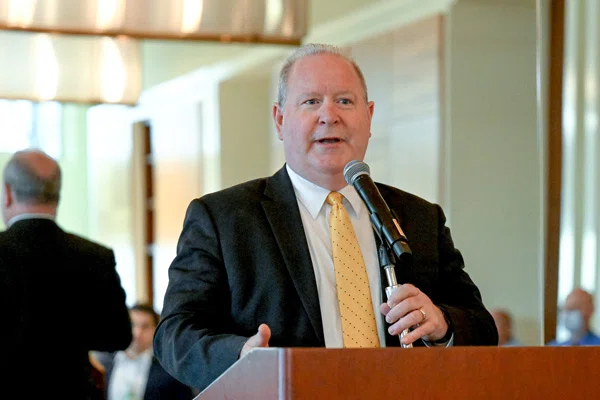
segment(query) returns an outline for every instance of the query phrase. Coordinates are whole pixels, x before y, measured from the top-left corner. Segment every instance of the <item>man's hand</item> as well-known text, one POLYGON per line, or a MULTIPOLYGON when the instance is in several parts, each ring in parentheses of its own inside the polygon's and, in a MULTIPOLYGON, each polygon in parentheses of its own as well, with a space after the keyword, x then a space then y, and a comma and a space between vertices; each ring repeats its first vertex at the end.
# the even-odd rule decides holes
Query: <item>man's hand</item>
POLYGON ((271 331, 267 324, 261 324, 258 329, 257 333, 248 339, 242 348, 239 359, 241 358, 247 353, 251 350, 256 347, 269 347, 268 343, 270 339, 271 335, 271 331))
POLYGON ((448 329, 448 325, 441 310, 432 302, 430 298, 413 285, 409 284, 404 284, 395 289, 386 303, 381 304, 380 309, 381 313, 386 316, 386 321, 391 325, 387 331, 392 335, 398 335, 405 329, 413 326, 413 330, 402 339, 402 344, 410 344, 420 338, 430 341, 435 341, 444 337, 448 329))

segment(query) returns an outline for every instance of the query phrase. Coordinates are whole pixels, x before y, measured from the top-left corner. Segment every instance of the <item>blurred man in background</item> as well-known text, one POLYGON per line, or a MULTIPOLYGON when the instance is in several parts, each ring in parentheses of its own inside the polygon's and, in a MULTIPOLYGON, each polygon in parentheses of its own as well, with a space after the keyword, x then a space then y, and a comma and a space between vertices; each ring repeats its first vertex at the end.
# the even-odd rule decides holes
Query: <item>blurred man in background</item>
POLYGON ((498 346, 503 346, 507 347, 512 346, 522 346, 521 342, 516 339, 513 332, 513 321, 512 316, 507 310, 503 309, 493 309, 491 313, 497 328, 498 332, 499 339, 498 346))
POLYGON ((559 324, 566 328, 570 336, 568 340, 561 342, 554 340, 548 343, 549 346, 591 346, 600 345, 600 337, 593 333, 590 328, 590 320, 594 312, 594 307, 593 296, 586 291, 580 288, 575 288, 567 297, 564 305, 559 317, 559 324))
POLYGON ((92 378, 88 354, 90 350, 113 351, 126 348, 131 340, 130 322, 123 289, 115 267, 115 258, 112 250, 62 230, 55 222, 61 187, 61 171, 56 161, 41 151, 28 150, 15 153, 6 166, 3 175, 1 203, 2 215, 8 230, 0 233, 0 310, 2 314, 1 343, 4 348, 0 353, 0 372, 3 382, 0 389, 20 398, 28 398, 35 395, 74 399, 96 398, 98 394, 92 378))

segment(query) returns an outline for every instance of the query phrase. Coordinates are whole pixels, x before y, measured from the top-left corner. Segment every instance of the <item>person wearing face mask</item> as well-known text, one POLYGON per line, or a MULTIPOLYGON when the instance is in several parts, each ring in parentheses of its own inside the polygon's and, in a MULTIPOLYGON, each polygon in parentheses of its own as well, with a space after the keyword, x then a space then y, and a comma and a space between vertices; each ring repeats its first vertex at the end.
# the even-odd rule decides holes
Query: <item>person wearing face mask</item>
POLYGON ((594 312, 593 295, 580 288, 576 288, 568 295, 563 308, 559 316, 559 323, 569 331, 570 337, 567 341, 560 342, 553 340, 546 345, 550 346, 593 346, 600 345, 600 337, 593 333, 590 329, 590 320, 594 312))

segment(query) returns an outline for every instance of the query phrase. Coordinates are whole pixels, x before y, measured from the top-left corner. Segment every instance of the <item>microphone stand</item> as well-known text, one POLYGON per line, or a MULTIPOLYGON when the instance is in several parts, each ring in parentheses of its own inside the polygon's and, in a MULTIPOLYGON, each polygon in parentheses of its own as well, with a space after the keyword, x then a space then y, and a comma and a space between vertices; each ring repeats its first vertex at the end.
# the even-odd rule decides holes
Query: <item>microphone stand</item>
MULTIPOLYGON (((382 240, 379 246, 378 252, 380 267, 384 269, 388 285, 385 289, 386 294, 388 301, 394 289, 400 286, 397 281, 395 270, 395 266, 391 259, 390 255, 386 246, 383 240, 382 240)), ((409 333, 409 328, 403 330, 399 336, 401 348, 413 348, 412 342, 411 344, 402 344, 401 340, 405 335, 409 333)))

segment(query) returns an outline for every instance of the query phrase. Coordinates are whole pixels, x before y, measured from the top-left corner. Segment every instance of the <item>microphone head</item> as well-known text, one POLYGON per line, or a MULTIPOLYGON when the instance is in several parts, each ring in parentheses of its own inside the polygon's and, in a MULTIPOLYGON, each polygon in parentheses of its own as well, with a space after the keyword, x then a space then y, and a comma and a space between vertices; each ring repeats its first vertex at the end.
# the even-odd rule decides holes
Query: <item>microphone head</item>
POLYGON ((344 177, 346 181, 349 185, 353 185, 355 179, 364 174, 370 175, 370 170, 369 166, 365 163, 361 161, 357 160, 353 160, 348 162, 344 168, 344 177))

